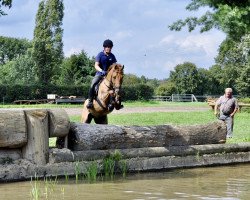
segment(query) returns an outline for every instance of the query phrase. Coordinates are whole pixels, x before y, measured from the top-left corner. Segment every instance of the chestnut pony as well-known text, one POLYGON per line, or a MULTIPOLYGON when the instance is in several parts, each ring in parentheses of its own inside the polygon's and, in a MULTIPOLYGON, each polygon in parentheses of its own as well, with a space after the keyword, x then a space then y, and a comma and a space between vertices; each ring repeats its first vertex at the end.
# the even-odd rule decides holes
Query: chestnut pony
POLYGON ((108 124, 107 114, 111 113, 112 112, 114 108, 118 110, 122 107, 121 102, 120 91, 123 79, 123 72, 124 66, 120 64, 114 63, 108 69, 106 77, 103 78, 100 82, 98 86, 99 86, 97 94, 93 102, 93 108, 89 109, 85 106, 88 104, 88 99, 85 101, 82 113, 81 120, 82 123, 91 123, 92 119, 94 119, 95 123, 98 124, 108 124))

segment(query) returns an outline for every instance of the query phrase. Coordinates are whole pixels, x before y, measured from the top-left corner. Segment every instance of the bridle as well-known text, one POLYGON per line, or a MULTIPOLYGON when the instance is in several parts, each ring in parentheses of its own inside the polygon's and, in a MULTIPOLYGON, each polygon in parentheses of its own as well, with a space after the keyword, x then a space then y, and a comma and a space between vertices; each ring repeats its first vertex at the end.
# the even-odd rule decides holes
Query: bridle
POLYGON ((119 75, 122 76, 123 76, 123 67, 120 67, 117 69, 116 70, 114 65, 113 68, 114 69, 110 69, 108 74, 105 78, 105 80, 110 84, 106 84, 104 81, 105 86, 108 87, 109 90, 114 92, 115 96, 117 97, 121 96, 119 94, 121 88, 121 84, 119 81, 119 85, 116 85, 113 81, 113 76, 115 72, 119 75), (110 71, 112 71, 112 73, 110 77, 109 76, 110 71))

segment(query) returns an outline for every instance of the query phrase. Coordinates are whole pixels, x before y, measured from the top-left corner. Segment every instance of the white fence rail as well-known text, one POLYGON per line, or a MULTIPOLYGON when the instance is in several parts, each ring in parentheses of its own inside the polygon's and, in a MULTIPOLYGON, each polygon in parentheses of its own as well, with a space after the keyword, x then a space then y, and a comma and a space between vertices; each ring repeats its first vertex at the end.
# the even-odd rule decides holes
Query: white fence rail
POLYGON ((217 98, 220 96, 218 95, 202 95, 186 94, 173 94, 170 96, 152 96, 154 97, 150 100, 159 101, 163 101, 180 102, 203 102, 207 100, 209 98, 217 98))

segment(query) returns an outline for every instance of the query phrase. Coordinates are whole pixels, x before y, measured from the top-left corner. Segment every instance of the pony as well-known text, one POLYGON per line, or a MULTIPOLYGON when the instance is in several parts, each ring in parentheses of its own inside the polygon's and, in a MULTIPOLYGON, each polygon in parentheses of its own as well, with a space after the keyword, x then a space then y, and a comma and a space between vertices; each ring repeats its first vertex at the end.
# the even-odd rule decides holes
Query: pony
POLYGON ((121 98, 120 94, 123 77, 124 73, 123 72, 124 66, 120 64, 116 63, 113 63, 109 68, 107 72, 107 75, 102 79, 98 85, 97 84, 98 89, 96 89, 97 94, 93 101, 93 108, 89 109, 85 106, 87 105, 89 100, 87 99, 84 103, 83 109, 81 117, 81 122, 84 123, 91 123, 92 119, 94 119, 95 123, 98 124, 108 124, 108 120, 107 115, 108 114, 112 112, 114 108, 117 110, 121 109, 123 106, 121 103, 121 98))

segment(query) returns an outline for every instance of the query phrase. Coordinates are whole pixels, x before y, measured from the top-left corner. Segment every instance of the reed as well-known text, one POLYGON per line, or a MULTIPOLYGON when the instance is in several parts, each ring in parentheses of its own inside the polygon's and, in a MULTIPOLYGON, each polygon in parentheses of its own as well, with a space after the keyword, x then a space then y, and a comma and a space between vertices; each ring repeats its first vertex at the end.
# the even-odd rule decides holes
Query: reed
POLYGON ((80 167, 79 162, 78 160, 75 164, 75 180, 77 184, 79 179, 80 173, 80 167))
POLYGON ((98 165, 96 161, 92 161, 86 169, 86 173, 85 175, 86 179, 90 182, 95 182, 97 178, 98 172, 98 165))
POLYGON ((40 194, 40 188, 38 180, 38 178, 36 177, 36 173, 33 181, 33 179, 31 176, 31 182, 32 186, 31 191, 31 198, 34 200, 39 200, 40 194))
POLYGON ((121 172, 124 179, 126 177, 127 171, 128 169, 126 160, 121 160, 119 163, 120 169, 121 167, 121 172))

